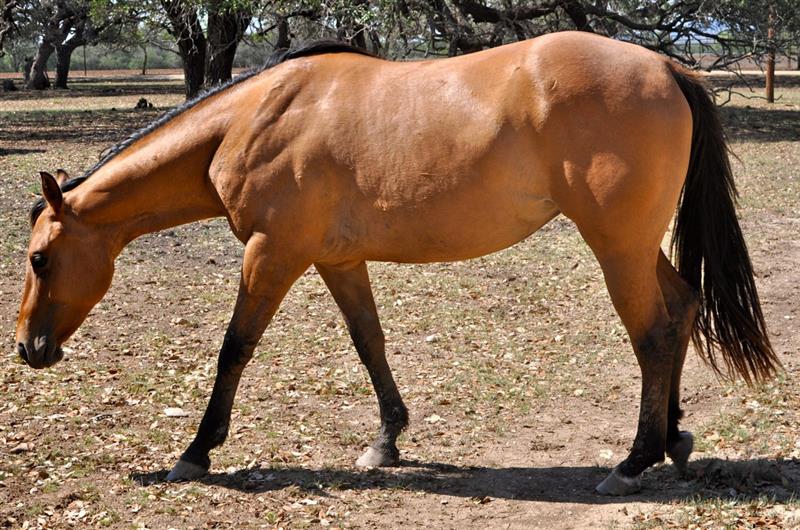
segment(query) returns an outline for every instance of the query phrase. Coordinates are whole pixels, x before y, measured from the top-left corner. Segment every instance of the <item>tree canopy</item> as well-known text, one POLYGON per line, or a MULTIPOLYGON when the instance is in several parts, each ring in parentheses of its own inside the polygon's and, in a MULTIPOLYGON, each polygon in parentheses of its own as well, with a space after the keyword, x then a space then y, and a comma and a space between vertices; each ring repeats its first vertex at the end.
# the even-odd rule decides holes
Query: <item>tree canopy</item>
MULTIPOLYGON (((745 58, 759 60, 770 52, 798 55, 800 47, 800 13, 794 0, 642 0, 187 0, 0 0, 0 52, 21 41, 38 44, 37 61, 50 50, 66 56, 77 46, 104 42, 123 47, 151 45, 171 49, 180 55, 185 72, 187 97, 193 95, 204 85, 229 80, 236 50, 242 41, 269 51, 320 38, 335 38, 391 58, 458 55, 556 31, 569 29, 593 32, 640 44, 696 68, 732 68, 745 58)), ((66 71, 62 82, 57 75, 57 86, 66 86, 66 71)))

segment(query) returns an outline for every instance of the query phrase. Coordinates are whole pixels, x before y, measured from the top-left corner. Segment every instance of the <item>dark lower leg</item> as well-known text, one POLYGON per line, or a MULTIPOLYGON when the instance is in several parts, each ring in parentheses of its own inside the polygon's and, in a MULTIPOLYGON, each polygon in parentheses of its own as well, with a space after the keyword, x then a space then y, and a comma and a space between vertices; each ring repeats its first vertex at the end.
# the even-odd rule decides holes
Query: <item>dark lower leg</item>
POLYGON ((378 436, 369 449, 356 463, 362 466, 381 466, 396 465, 399 461, 399 452, 396 446, 396 439, 408 422, 408 413, 397 388, 385 356, 385 342, 371 290, 366 264, 361 262, 334 267, 317 264, 316 267, 335 299, 343 314, 359 357, 367 370, 376 393, 380 411, 381 427, 378 436))
POLYGON ((167 480, 184 480, 200 477, 210 466, 209 451, 223 443, 228 433, 232 407, 243 370, 252 357, 255 347, 283 298, 296 279, 307 267, 307 263, 300 260, 287 260, 290 254, 285 251, 279 254, 269 244, 270 239, 257 233, 248 242, 245 249, 239 293, 234 311, 221 348, 213 391, 196 436, 168 476, 167 480), (276 261, 279 256, 284 261, 276 261))
MULTIPOLYGON (((674 373, 680 373, 683 360, 679 353, 680 341, 678 327, 671 322, 653 329, 650 335, 635 348, 642 373, 642 394, 639 423, 636 438, 629 457, 619 465, 619 471, 625 476, 636 476, 653 464, 663 461, 670 429, 670 415, 674 413, 672 400, 672 379, 674 373)), ((677 417, 674 424, 677 428, 677 417)))
POLYGON ((634 493, 640 489, 638 477, 645 469, 665 458, 669 398, 674 358, 676 352, 675 331, 662 293, 658 283, 655 259, 646 254, 634 252, 630 255, 624 255, 600 260, 612 300, 629 334, 642 373, 642 389, 637 434, 629 454, 595 490, 602 494, 623 495, 634 493), (648 269, 647 262, 653 258, 653 269, 648 269))
POLYGON ((682 371, 687 351, 691 328, 696 310, 692 308, 685 315, 685 320, 679 342, 678 349, 673 368, 671 380, 668 410, 667 437, 666 451, 681 474, 686 472, 688 460, 693 448, 693 438, 689 432, 683 432, 679 430, 679 422, 683 416, 683 412, 680 407, 680 388, 682 371))
POLYGON ((669 366, 666 361, 660 362, 650 359, 643 364, 642 394, 639 419, 636 437, 628 457, 617 468, 622 475, 629 477, 635 477, 653 464, 663 461, 666 447, 667 415, 667 409, 669 386, 669 366))
POLYGON ((676 392, 670 396, 668 411, 667 442, 667 451, 673 445, 679 441, 679 436, 680 432, 679 427, 679 422, 683 416, 683 412, 679 405, 679 397, 676 392))
POLYGON ((695 290, 690 287, 680 276, 663 253, 659 255, 658 272, 659 283, 663 292, 671 320, 675 323, 677 334, 676 339, 678 343, 672 372, 668 410, 667 437, 667 453, 678 467, 683 471, 692 449, 692 441, 690 433, 679 431, 679 422, 683 416, 683 412, 680 407, 680 391, 681 377, 688 346, 699 303, 699 298, 695 290))
POLYGON ((688 337, 686 337, 679 348, 673 368, 670 386, 670 392, 668 410, 667 433, 667 452, 671 454, 671 449, 677 444, 681 443, 681 433, 679 429, 679 422, 683 416, 683 412, 680 407, 680 383, 683 366, 687 351, 687 345, 688 337))
POLYGON ((225 442, 228 433, 232 408, 235 396, 241 377, 242 372, 252 356, 254 345, 245 345, 229 330, 226 334, 219 356, 217 372, 212 394, 194 440, 182 455, 180 459, 207 469, 210 467, 209 451, 225 442))
POLYGON ((358 324, 353 323, 351 327, 351 335, 360 358, 367 369, 377 396, 379 407, 381 423, 379 434, 371 447, 379 452, 382 457, 383 465, 393 465, 399 462, 399 451, 396 446, 396 439, 408 423, 408 413, 397 388, 385 357, 385 350, 383 333, 379 330, 370 337, 358 324))

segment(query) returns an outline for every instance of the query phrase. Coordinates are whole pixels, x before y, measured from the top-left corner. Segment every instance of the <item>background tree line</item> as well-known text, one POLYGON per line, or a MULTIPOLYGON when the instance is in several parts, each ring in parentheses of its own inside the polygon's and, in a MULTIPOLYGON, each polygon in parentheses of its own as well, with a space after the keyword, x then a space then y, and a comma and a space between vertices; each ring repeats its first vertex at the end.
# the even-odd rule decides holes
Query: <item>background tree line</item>
POLYGON ((26 85, 33 90, 49 87, 48 63, 55 59, 55 87, 66 88, 74 50, 88 46, 101 46, 103 50, 123 53, 142 52, 144 69, 149 59, 159 65, 176 64, 174 54, 185 72, 186 97, 192 97, 205 86, 230 80, 238 49, 241 63, 260 63, 271 51, 314 39, 329 38, 345 41, 388 58, 430 57, 463 54, 559 30, 573 29, 593 32, 640 44, 692 66, 706 68, 732 68, 745 58, 757 61, 778 54, 791 55, 800 62, 800 11, 797 0, 642 0, 197 0, 0 0, 0 51, 6 64, 26 68, 26 85))

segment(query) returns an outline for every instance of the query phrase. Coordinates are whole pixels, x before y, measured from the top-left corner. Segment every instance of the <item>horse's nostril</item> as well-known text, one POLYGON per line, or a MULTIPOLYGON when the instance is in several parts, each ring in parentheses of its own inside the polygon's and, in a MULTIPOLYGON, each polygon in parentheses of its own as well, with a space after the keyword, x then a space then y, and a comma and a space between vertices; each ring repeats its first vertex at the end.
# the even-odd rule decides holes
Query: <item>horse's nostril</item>
POLYGON ((23 360, 27 362, 28 361, 27 352, 24 344, 22 343, 18 343, 17 347, 18 353, 23 360))

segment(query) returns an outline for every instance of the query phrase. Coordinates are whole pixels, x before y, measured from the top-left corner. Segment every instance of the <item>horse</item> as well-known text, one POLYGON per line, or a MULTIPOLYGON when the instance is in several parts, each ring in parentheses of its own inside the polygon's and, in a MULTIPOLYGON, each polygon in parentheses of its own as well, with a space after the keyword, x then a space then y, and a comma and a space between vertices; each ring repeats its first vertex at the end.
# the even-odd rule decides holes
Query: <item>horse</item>
POLYGON ((244 248, 238 297, 220 349, 214 387, 197 432, 166 480, 194 480, 209 472, 211 450, 224 442, 239 380, 272 316, 296 279, 313 264, 343 313, 356 350, 371 379, 379 406, 380 431, 356 463, 357 467, 399 466, 398 434, 408 425, 408 414, 385 358, 385 340, 368 278, 367 261, 421 263, 470 259, 506 248, 526 238, 560 213, 573 222, 599 262, 612 303, 627 331, 642 377, 638 430, 628 456, 595 488, 599 494, 628 495, 641 489, 640 473, 669 455, 679 473, 685 471, 694 444, 691 433, 679 430, 681 374, 690 339, 702 357, 720 374, 757 382, 773 376, 781 365, 769 341, 748 253, 736 216, 736 192, 725 138, 712 96, 700 76, 655 53, 632 44, 580 32, 562 32, 448 59, 392 62, 339 43, 323 42, 275 54, 263 69, 242 76, 174 110, 115 147, 81 177, 41 172, 43 197, 31 209, 31 236, 16 337, 18 354, 33 368, 50 367, 63 357, 61 347, 110 287, 116 255, 139 235, 207 218, 224 217, 244 248), (672 263, 660 247, 674 215, 672 263))

